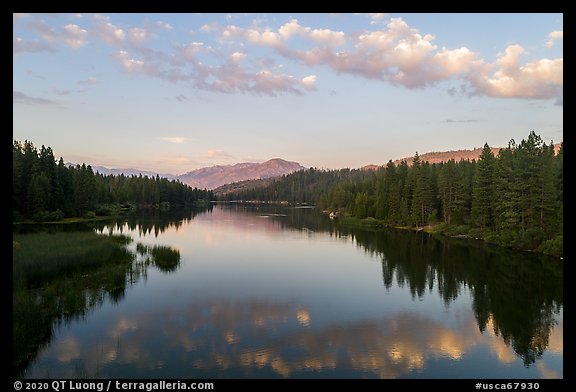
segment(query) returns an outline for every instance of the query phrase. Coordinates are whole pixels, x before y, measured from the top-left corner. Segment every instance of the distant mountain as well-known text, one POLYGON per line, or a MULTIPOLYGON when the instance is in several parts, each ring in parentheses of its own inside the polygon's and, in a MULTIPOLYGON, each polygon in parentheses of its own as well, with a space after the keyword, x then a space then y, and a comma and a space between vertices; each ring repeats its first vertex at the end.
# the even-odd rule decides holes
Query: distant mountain
MULTIPOLYGON (((214 189, 223 185, 246 180, 267 179, 280 176, 294 172, 305 168, 298 163, 276 158, 262 163, 256 163, 246 162, 233 165, 220 165, 202 168, 179 175, 160 173, 131 168, 109 168, 102 166, 91 166, 94 172, 98 172, 104 175, 119 175, 123 174, 126 176, 139 175, 151 177, 159 177, 178 180, 192 187, 196 187, 200 189, 214 189)), ((67 162, 66 166, 75 166, 76 164, 67 162)))
POLYGON ((92 170, 96 173, 97 172, 104 175, 109 175, 111 174, 116 176, 123 174, 126 176, 133 176, 131 175, 139 176, 139 175, 151 177, 156 177, 156 175, 163 178, 174 179, 178 176, 172 174, 160 173, 131 168, 109 168, 102 166, 92 166, 92 170))
POLYGON ((92 166, 92 170, 95 172, 99 172, 106 175, 111 174, 118 175, 123 174, 126 176, 138 176, 142 173, 142 176, 155 177, 157 175, 161 177, 167 178, 171 180, 175 179, 177 176, 173 174, 163 173, 158 173, 150 171, 129 168, 127 169, 109 169, 103 166, 92 166))
MULTIPOLYGON (((483 148, 477 148, 470 150, 460 150, 440 152, 432 152, 421 154, 419 154, 420 161, 423 162, 427 161, 431 164, 435 163, 446 162, 453 158, 457 162, 461 160, 478 160, 482 152, 483 148)), ((406 161, 409 166, 412 164, 413 156, 409 157, 406 157, 393 161, 395 165, 399 165, 402 161, 406 161)), ((373 165, 367 165, 360 168, 363 170, 375 170, 382 166, 373 165)), ((497 147, 491 147, 493 154, 497 156, 501 148, 497 147)), ((560 147, 560 143, 554 144, 556 154, 560 147)))
POLYGON ((360 169, 366 171, 372 170, 376 170, 382 167, 377 165, 371 164, 361 167, 360 169))
MULTIPOLYGON (((420 161, 425 162, 427 161, 431 164, 435 163, 446 162, 453 159, 457 162, 461 160, 478 160, 484 147, 480 147, 470 150, 453 150, 441 152, 430 152, 419 155, 420 161)), ((394 161, 396 165, 400 164, 404 159, 410 166, 412 164, 413 156, 409 157, 405 157, 394 161)), ((496 157, 501 149, 498 147, 491 147, 492 152, 496 157)))
POLYGON ((187 185, 201 189, 214 189, 223 185, 246 180, 263 179, 271 178, 280 176, 304 169, 306 169, 298 163, 277 158, 261 163, 240 163, 233 165, 220 165, 202 168, 175 177, 187 185))

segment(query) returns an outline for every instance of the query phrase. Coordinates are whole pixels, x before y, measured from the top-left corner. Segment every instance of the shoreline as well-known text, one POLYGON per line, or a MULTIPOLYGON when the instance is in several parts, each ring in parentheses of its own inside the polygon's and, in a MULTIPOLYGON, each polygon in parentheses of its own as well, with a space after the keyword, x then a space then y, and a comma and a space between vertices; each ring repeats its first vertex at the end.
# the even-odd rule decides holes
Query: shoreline
POLYGON ((524 251, 543 255, 563 260, 563 254, 559 255, 540 251, 533 249, 529 249, 503 244, 481 237, 472 235, 458 230, 458 226, 464 227, 464 230, 470 230, 470 227, 463 225, 451 225, 440 223, 432 225, 427 225, 422 227, 408 226, 390 226, 383 223, 383 221, 370 217, 366 218, 344 217, 336 218, 342 226, 374 231, 379 231, 389 229, 407 230, 417 232, 423 232, 431 235, 470 240, 482 241, 482 242, 493 245, 520 251, 524 251), (449 234, 450 229, 454 229, 455 233, 449 234))

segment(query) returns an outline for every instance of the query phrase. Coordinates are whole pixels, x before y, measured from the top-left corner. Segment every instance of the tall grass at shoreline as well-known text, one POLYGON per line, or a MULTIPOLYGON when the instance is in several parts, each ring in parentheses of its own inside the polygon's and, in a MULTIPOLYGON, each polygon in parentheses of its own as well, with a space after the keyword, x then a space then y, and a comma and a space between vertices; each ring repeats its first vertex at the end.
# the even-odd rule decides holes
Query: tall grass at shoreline
POLYGON ((113 300, 122 297, 126 286, 126 274, 133 269, 134 256, 124 245, 131 241, 130 237, 117 235, 111 236, 100 235, 91 231, 81 232, 35 233, 27 234, 13 234, 13 374, 19 377, 31 360, 35 357, 38 350, 50 341, 54 326, 60 322, 85 316, 89 310, 104 300, 104 292, 108 293, 113 300))
POLYGON ((104 236, 90 232, 66 232, 26 234, 13 234, 13 280, 14 288, 37 287, 42 284, 64 276, 68 276, 72 274, 89 270, 107 264, 118 264, 129 263, 134 256, 123 246, 131 241, 129 237, 122 235, 104 236))

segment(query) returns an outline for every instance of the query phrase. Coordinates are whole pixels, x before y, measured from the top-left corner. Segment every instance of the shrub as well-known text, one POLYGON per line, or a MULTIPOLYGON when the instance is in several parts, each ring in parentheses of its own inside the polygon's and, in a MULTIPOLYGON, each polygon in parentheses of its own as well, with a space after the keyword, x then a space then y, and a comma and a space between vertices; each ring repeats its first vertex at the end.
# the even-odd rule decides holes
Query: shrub
POLYGON ((542 251, 543 253, 548 254, 559 257, 563 256, 563 235, 559 235, 554 238, 546 241, 545 241, 540 245, 538 250, 542 251))
POLYGON ((524 248, 531 249, 535 249, 545 241, 545 234, 542 229, 536 228, 531 228, 526 230, 522 238, 522 244, 524 248))
POLYGON ((32 220, 33 220, 36 222, 45 222, 49 221, 49 215, 48 211, 42 210, 44 211, 39 211, 32 216, 32 220))
POLYGON ((485 232, 483 229, 479 228, 471 228, 468 233, 471 237, 476 238, 484 238, 485 236, 485 232))
POLYGON ((64 217, 64 213, 59 209, 55 210, 57 211, 53 211, 50 213, 51 217, 51 221, 61 221, 64 217))
POLYGON ((100 205, 95 212, 96 216, 107 216, 112 215, 114 211, 113 208, 107 205, 100 205))

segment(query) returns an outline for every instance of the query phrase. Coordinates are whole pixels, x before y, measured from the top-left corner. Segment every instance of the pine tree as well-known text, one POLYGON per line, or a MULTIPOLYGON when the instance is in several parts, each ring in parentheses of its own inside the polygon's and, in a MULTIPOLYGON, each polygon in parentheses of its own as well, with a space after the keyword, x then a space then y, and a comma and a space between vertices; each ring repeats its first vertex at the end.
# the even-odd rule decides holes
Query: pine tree
POLYGON ((42 145, 40 150, 39 157, 39 170, 46 175, 49 181, 49 187, 50 187, 48 195, 47 194, 48 204, 47 209, 52 210, 57 210, 58 203, 56 199, 60 196, 59 191, 59 183, 56 169, 57 169, 55 160, 52 149, 50 147, 46 147, 42 145))
POLYGON ((451 224, 452 222, 452 214, 459 208, 461 208, 462 202, 462 195, 463 191, 462 186, 462 182, 454 160, 452 159, 442 165, 439 173, 438 184, 444 222, 451 224))
POLYGON ((556 234, 563 235, 563 143, 561 143, 559 150, 557 154, 554 159, 555 182, 556 200, 556 215, 557 213, 556 223, 554 227, 556 234))
POLYGON ((96 200, 95 199, 96 194, 95 177, 90 165, 81 164, 83 166, 77 166, 74 181, 74 191, 76 212, 78 216, 82 216, 87 212, 94 209, 96 200))
POLYGON ((434 201, 432 185, 430 175, 430 167, 427 161, 421 165, 417 153, 414 158, 413 164, 411 169, 413 173, 414 185, 412 199, 412 220, 415 226, 422 226, 426 225, 428 218, 428 214, 433 211, 433 201, 434 201))
POLYGON ((519 227, 521 223, 520 202, 521 190, 519 185, 520 181, 518 177, 518 173, 516 159, 514 152, 517 147, 513 138, 509 143, 507 148, 501 149, 499 153, 495 169, 494 192, 494 201, 493 205, 496 229, 500 231, 514 231, 519 227))
POLYGON ((555 219, 556 221, 555 211, 557 207, 556 198, 556 191, 554 159, 555 158, 553 142, 551 142, 549 146, 543 144, 541 157, 540 170, 540 179, 539 183, 540 191, 537 199, 539 214, 539 229, 550 235, 554 233, 555 219))
POLYGON ((390 159, 386 166, 382 194, 377 195, 382 199, 384 215, 382 219, 389 225, 397 225, 400 221, 400 202, 401 198, 400 185, 400 178, 395 165, 390 159))
POLYGON ((37 214, 48 210, 49 205, 50 183, 48 178, 45 173, 41 172, 33 175, 30 182, 28 189, 28 208, 31 215, 37 214))
POLYGON ((366 218, 368 215, 368 197, 367 193, 363 192, 361 192, 356 194, 354 206, 354 216, 361 219, 366 218))
POLYGON ((483 228, 494 228, 494 207, 495 197, 494 178, 496 166, 496 160, 488 144, 486 143, 480 156, 479 160, 476 165, 476 171, 473 179, 472 198, 472 225, 483 228))

